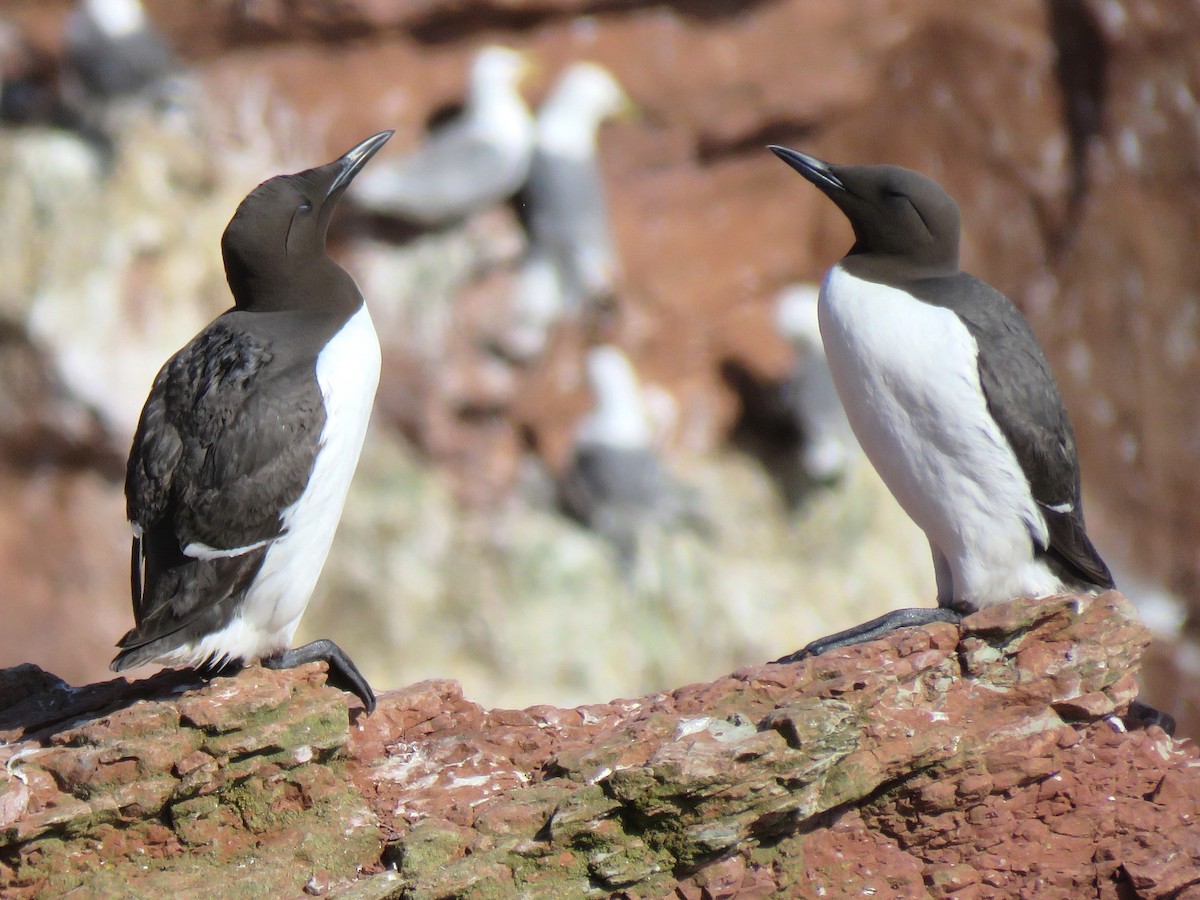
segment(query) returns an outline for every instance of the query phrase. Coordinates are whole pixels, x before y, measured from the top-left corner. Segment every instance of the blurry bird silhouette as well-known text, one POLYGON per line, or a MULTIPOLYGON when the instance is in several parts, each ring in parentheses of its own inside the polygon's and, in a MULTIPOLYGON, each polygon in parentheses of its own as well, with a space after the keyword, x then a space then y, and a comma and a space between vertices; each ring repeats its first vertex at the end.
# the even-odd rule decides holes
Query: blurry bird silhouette
POLYGON ((406 156, 373 169, 356 182, 348 198, 360 209, 424 227, 443 226, 515 195, 527 178, 533 150, 533 119, 518 89, 530 65, 525 55, 501 46, 487 46, 479 52, 472 63, 467 101, 462 114, 434 129, 419 147, 406 156))
POLYGON ((149 20, 139 0, 81 0, 67 17, 64 33, 64 64, 68 98, 74 105, 89 107, 131 97, 141 97, 156 101, 164 99, 171 79, 181 71, 181 64, 166 41, 149 20))
POLYGON ((527 184, 521 195, 522 211, 529 235, 529 245, 517 275, 512 307, 512 322, 503 342, 506 354, 524 361, 538 356, 544 348, 550 327, 565 314, 572 314, 589 305, 604 306, 614 300, 621 268, 611 232, 602 174, 597 157, 597 131, 607 118, 634 108, 613 75, 597 64, 582 61, 568 67, 537 114, 535 150, 527 184))
POLYGON ((0 19, 0 121, 12 124, 44 124, 57 122, 62 116, 57 81, 57 63, 52 55, 34 44, 23 29, 7 19, 0 19))
POLYGON ((645 527, 670 528, 681 524, 706 533, 709 527, 692 492, 674 479, 667 471, 652 446, 653 428, 635 371, 625 354, 613 345, 602 345, 590 349, 585 360, 587 382, 596 402, 591 412, 582 420, 577 431, 573 453, 560 485, 561 504, 568 514, 609 542, 615 550, 622 573, 628 577, 637 558, 639 532, 645 527))
POLYGON ((800 441, 797 461, 809 481, 818 484, 830 484, 841 478, 857 445, 832 379, 821 338, 817 317, 818 287, 814 285, 796 284, 784 288, 778 297, 776 323, 778 331, 790 342, 796 352, 793 367, 781 389, 781 398, 784 410, 795 422, 800 441))

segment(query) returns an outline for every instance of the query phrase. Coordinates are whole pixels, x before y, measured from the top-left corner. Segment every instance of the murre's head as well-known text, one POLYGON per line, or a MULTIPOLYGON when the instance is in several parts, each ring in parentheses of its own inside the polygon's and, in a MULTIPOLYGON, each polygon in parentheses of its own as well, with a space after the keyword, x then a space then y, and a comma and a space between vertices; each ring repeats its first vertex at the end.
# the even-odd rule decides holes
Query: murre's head
POLYGON ((294 174, 277 176, 262 183, 242 201, 223 234, 221 246, 228 281, 238 307, 256 309, 277 308, 288 300, 281 294, 295 278, 325 266, 332 266, 339 271, 326 254, 326 235, 333 210, 355 176, 392 135, 391 130, 370 137, 333 162, 294 174))
POLYGON ((841 209, 852 225, 856 241, 850 253, 888 255, 919 268, 936 271, 957 270, 960 228, 959 208, 953 198, 936 182, 912 170, 890 165, 833 165, 794 150, 779 146, 769 146, 772 152, 814 184, 841 209))

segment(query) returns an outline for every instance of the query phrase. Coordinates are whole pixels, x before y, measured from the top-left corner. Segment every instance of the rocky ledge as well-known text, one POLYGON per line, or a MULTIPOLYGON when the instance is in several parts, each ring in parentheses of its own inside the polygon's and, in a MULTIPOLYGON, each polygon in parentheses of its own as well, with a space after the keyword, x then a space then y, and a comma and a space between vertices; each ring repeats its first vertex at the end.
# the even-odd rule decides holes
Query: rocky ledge
POLYGON ((321 665, 277 673, 256 668, 199 685, 178 673, 74 688, 31 665, 0 671, 0 894, 7 898, 43 896, 144 896, 406 898, 533 896, 719 897, 994 896, 1153 898, 1200 896, 1200 764, 1195 747, 1129 711, 1148 634, 1125 598, 1113 591, 1094 599, 1064 597, 1005 605, 970 617, 962 627, 935 625, 793 665, 766 665, 653 696, 570 709, 483 710, 450 681, 428 681, 384 695, 370 718, 325 682, 321 665))

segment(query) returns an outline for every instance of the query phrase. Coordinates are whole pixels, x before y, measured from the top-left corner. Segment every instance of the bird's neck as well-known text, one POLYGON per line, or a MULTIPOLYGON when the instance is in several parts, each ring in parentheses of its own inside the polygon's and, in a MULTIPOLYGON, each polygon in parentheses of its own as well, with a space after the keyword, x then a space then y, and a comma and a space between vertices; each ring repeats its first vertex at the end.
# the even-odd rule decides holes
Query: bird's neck
POLYGON ((470 114, 477 124, 491 136, 492 140, 509 145, 524 146, 531 140, 532 120, 524 101, 512 90, 506 86, 489 85, 475 91, 470 104, 470 114))
POLYGON ((593 117, 580 115, 580 111, 560 103, 552 103, 540 112, 537 124, 537 139, 539 149, 559 157, 580 160, 591 158, 595 153, 597 125, 593 117))
POLYGON ((303 265, 291 265, 284 270, 262 271, 241 270, 235 265, 226 264, 227 279, 237 308, 250 312, 268 312, 297 311, 327 313, 338 318, 347 319, 362 306, 363 298, 351 276, 328 258, 303 265))
POLYGON ((652 435, 649 420, 642 403, 640 392, 635 388, 632 393, 626 393, 619 397, 601 397, 593 411, 582 422, 577 436, 580 442, 596 444, 621 449, 638 449, 650 447, 652 443, 652 435))
POLYGON ((959 272, 956 253, 952 259, 924 259, 907 254, 878 252, 866 250, 856 244, 843 259, 840 264, 843 269, 860 278, 874 282, 897 284, 923 279, 950 276, 959 272))
POLYGON ((124 37, 140 30, 145 26, 146 16, 138 0, 86 0, 85 9, 100 31, 112 38, 124 37))

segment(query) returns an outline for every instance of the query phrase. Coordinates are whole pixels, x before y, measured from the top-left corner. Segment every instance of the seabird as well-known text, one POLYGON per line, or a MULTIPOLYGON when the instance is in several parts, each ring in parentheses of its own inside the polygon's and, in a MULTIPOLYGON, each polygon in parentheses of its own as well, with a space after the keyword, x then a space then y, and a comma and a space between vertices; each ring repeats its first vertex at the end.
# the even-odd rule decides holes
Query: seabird
POLYGON ((545 350, 551 329, 562 318, 564 310, 563 288, 559 267, 550 255, 527 248, 516 268, 512 284, 511 303, 495 347, 501 356, 518 363, 528 363, 538 358, 545 350))
POLYGON ((875 638, 898 626, 958 620, 965 614, 1018 597, 1038 597, 1066 590, 1094 592, 1114 587, 1112 576, 1086 534, 1074 434, 1046 359, 1025 319, 1007 298, 991 286, 959 269, 960 218, 957 203, 933 180, 898 166, 836 166, 785 147, 771 146, 773 152, 821 190, 850 219, 856 242, 826 276, 819 297, 820 330, 834 381, 855 435, 892 494, 930 541, 937 586, 937 608, 898 610, 856 628, 815 642, 786 661, 875 638))
POLYGON ((139 0, 81 0, 67 18, 64 35, 64 56, 74 89, 80 94, 81 105, 100 104, 136 95, 155 95, 180 69, 180 63, 166 41, 149 20, 139 0))
POLYGON ((667 472, 653 447, 653 429, 643 392, 631 362, 620 349, 609 344, 590 348, 585 359, 585 375, 596 404, 577 429, 573 454, 561 482, 562 506, 569 515, 607 540, 615 549, 622 571, 628 576, 636 558, 639 529, 646 523, 668 525, 682 522, 704 530, 707 524, 695 508, 695 500, 667 472))
POLYGON ((34 45, 24 30, 6 18, 0 18, 0 122, 23 125, 48 123, 60 114, 57 80, 57 62, 48 52, 34 45))
POLYGON ((463 113, 434 131, 410 155, 387 165, 377 166, 356 183, 349 197, 360 209, 427 227, 441 226, 503 201, 517 192, 526 179, 533 150, 533 118, 519 91, 520 82, 530 67, 525 55, 505 47, 489 46, 480 51, 472 64, 468 97, 463 113))
POLYGON ((832 379, 821 338, 818 323, 818 289, 815 285, 797 284, 784 288, 778 297, 776 322, 778 330, 791 344, 795 353, 793 368, 782 386, 782 404, 796 424, 800 439, 799 463, 808 481, 819 484, 831 484, 843 476, 854 449, 849 425, 832 379))
POLYGON ((603 178, 597 158, 597 130, 606 119, 634 108, 612 73, 592 62, 577 62, 567 69, 537 113, 535 148, 527 182, 520 198, 530 243, 518 273, 513 305, 513 325, 508 343, 517 358, 531 358, 542 351, 548 330, 562 315, 588 304, 608 304, 614 296, 621 266, 611 234, 603 178))
POLYGON ((632 103, 611 73, 596 63, 580 62, 570 65, 538 112, 536 123, 536 144, 525 192, 532 251, 549 255, 558 264, 567 306, 608 297, 613 291, 621 267, 611 235, 602 173, 597 158, 597 133, 600 125, 610 117, 632 109, 632 103))
POLYGON ((111 669, 121 671, 147 663, 214 669, 259 660, 269 668, 287 668, 319 659, 328 662, 331 681, 346 685, 372 711, 376 702, 371 688, 345 653, 328 639, 288 649, 329 551, 362 444, 379 377, 380 347, 369 313, 351 276, 326 255, 325 240, 332 212, 351 181, 393 133, 389 130, 367 139, 330 164, 266 180, 241 202, 222 238, 222 255, 235 306, 214 320, 161 368, 143 409, 127 465, 126 499, 132 529, 132 591, 135 626, 121 639, 111 669))

